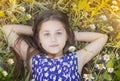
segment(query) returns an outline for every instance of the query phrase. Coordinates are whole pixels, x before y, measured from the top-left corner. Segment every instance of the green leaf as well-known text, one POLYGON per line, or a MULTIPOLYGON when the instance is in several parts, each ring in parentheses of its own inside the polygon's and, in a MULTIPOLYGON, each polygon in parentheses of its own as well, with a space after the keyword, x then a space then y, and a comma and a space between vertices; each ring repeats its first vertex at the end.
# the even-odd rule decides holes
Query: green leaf
POLYGON ((106 71, 103 75, 103 77, 107 80, 112 80, 112 78, 106 71))
POLYGON ((106 67, 111 67, 112 68, 114 64, 113 60, 112 60, 108 61, 108 63, 106 65, 106 67))
POLYGON ((1 68, 0 66, 0 72, 4 71, 3 70, 2 66, 1 68))
POLYGON ((30 74, 29 72, 25 80, 25 81, 29 81, 30 75, 30 74))
POLYGON ((120 78, 120 69, 115 71, 114 70, 115 75, 120 78))

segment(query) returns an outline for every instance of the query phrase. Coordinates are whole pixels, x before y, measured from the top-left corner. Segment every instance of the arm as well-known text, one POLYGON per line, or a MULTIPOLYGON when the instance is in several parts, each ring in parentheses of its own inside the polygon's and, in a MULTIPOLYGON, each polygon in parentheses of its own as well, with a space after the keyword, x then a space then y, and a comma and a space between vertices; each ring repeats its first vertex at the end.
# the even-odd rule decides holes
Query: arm
POLYGON ((33 34, 32 29, 32 27, 30 26, 24 25, 20 25, 15 24, 11 25, 7 25, 3 26, 3 29, 8 32, 5 32, 7 35, 11 33, 12 32, 17 33, 15 34, 19 34, 32 35, 33 34))
MULTIPOLYGON (((108 37, 106 34, 97 33, 93 32, 75 32, 75 37, 77 41, 82 41, 91 42, 89 44, 82 49, 77 51, 78 60, 79 64, 79 67, 82 67, 95 56, 100 53, 100 52, 107 41, 108 37)), ((80 70, 81 72, 81 69, 80 70)))
POLYGON ((32 27, 31 27, 24 25, 5 25, 4 27, 3 25, 3 30, 5 33, 7 37, 9 43, 12 48, 20 55, 23 60, 26 60, 26 55, 28 47, 28 44, 23 40, 20 42, 16 43, 17 38, 19 38, 19 34, 32 35, 32 27))

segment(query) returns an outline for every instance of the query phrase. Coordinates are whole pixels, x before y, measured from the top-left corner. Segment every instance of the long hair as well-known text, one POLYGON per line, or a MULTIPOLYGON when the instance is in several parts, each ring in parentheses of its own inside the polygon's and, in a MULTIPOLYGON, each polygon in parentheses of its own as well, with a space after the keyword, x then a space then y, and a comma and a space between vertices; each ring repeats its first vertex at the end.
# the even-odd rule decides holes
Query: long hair
POLYGON ((63 52, 65 55, 68 50, 68 47, 71 46, 69 45, 73 43, 75 38, 74 39, 74 34, 69 24, 68 16, 64 13, 60 11, 56 10, 47 10, 43 12, 38 14, 34 17, 34 22, 33 27, 32 31, 33 29, 33 37, 28 36, 24 35, 20 35, 20 39, 17 40, 19 41, 15 43, 18 44, 20 41, 21 40, 27 41, 26 42, 29 46, 27 49, 27 55, 26 62, 29 69, 30 71, 30 64, 29 66, 30 62, 30 59, 33 55, 38 54, 42 55, 45 54, 46 54, 46 52, 42 47, 39 41, 39 32, 41 28, 41 24, 47 21, 52 20, 56 20, 62 23, 65 27, 64 27, 66 31, 67 35, 68 38, 66 43, 63 49, 63 52), (35 48, 35 50, 31 51, 30 50, 31 48, 35 48))
POLYGON ((38 37, 39 33, 39 32, 41 28, 41 24, 47 21, 52 20, 56 20, 62 23, 65 27, 64 27, 66 31, 67 35, 68 38, 65 46, 63 50, 64 55, 68 50, 69 45, 72 43, 73 43, 74 39, 74 34, 69 24, 68 16, 64 13, 60 11, 56 10, 47 10, 45 11, 41 14, 36 15, 35 19, 34 19, 33 34, 34 39, 39 48, 39 51, 40 49, 42 53, 40 54, 46 54, 46 52, 42 47, 39 41, 39 35, 38 37))

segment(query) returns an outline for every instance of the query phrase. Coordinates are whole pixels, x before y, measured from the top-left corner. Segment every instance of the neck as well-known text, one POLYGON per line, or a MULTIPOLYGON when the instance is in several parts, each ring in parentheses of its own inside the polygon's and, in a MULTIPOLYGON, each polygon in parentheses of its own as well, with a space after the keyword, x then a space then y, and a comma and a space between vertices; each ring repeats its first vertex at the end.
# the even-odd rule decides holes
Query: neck
POLYGON ((52 58, 57 59, 58 59, 62 57, 63 55, 63 53, 55 54, 50 54, 49 52, 48 57, 49 58, 54 59, 52 58))

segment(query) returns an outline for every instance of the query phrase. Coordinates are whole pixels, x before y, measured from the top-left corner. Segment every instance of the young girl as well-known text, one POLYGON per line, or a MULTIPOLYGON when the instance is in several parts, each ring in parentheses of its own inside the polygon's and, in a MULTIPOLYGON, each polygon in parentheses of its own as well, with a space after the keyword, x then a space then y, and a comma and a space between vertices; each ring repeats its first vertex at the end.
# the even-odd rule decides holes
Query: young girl
POLYGON ((74 31, 73 33, 69 25, 68 18, 66 14, 60 11, 54 10, 48 10, 46 11, 45 11, 41 14, 37 15, 35 19, 33 28, 28 26, 22 25, 7 25, 3 26, 4 31, 8 38, 9 42, 11 46, 19 55, 24 61, 28 62, 31 72, 35 81, 81 81, 81 76, 80 78, 81 71, 84 65, 100 52, 105 44, 107 40, 107 35, 99 33, 91 32, 80 32, 74 31), (81 41, 90 42, 89 44, 82 49, 78 50, 75 52, 68 50, 69 47, 72 42, 73 44, 73 41, 81 41), (33 37, 32 41, 26 37, 21 36, 22 34, 28 36, 26 35, 31 36, 33 37))

